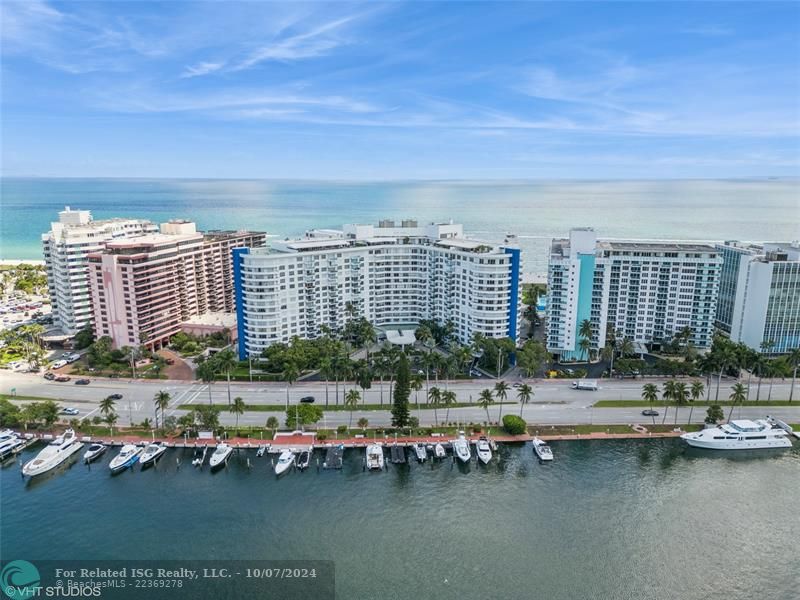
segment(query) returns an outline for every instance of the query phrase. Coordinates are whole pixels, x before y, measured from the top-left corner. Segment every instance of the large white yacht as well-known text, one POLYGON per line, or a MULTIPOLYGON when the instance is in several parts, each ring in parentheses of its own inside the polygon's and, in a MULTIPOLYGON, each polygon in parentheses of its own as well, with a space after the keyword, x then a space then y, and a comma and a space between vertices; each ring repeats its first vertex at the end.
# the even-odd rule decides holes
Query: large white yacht
POLYGON ((83 447, 83 443, 78 440, 75 433, 72 429, 67 429, 62 435, 57 437, 51 442, 33 459, 24 465, 22 471, 23 475, 33 477, 44 473, 52 469, 61 464, 83 447))
POLYGON ((680 436, 691 446, 708 449, 731 450, 744 450, 791 447, 792 444, 785 431, 768 420, 734 420, 727 423, 695 432, 685 433, 680 436))

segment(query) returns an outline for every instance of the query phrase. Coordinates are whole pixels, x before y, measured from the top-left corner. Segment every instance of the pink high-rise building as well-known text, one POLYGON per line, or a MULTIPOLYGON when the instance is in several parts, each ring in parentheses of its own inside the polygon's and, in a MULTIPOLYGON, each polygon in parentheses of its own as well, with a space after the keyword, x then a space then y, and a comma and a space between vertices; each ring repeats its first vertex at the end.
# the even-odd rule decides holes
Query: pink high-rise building
POLYGON ((177 220, 162 224, 160 232, 106 243, 104 250, 88 255, 94 330, 96 337, 109 336, 115 348, 144 345, 152 349, 162 348, 181 328, 181 323, 199 315, 216 312, 234 312, 232 248, 264 246, 266 236, 264 232, 198 232, 194 223, 177 220))

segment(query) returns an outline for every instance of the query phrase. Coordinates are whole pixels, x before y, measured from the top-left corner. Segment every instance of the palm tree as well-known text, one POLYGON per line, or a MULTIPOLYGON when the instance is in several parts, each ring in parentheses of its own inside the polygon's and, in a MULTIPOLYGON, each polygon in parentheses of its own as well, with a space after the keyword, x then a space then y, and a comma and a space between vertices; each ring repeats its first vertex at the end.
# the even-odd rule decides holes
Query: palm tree
POLYGON ((113 427, 117 420, 118 420, 118 416, 115 412, 111 411, 106 414, 104 418, 105 422, 109 425, 109 435, 113 435, 113 427))
POLYGON ((345 394, 344 401, 344 406, 350 409, 350 418, 348 427, 352 427, 352 419, 354 410, 357 406, 360 399, 360 395, 357 389, 352 388, 345 394))
POLYGON ((503 407, 502 403, 506 400, 508 392, 510 388, 508 384, 504 381, 498 381, 494 387, 494 393, 500 403, 499 406, 499 420, 502 421, 502 411, 503 407))
POLYGON ((438 424, 438 415, 437 408, 441 402, 442 398, 442 394, 440 388, 433 386, 428 391, 428 404, 433 405, 434 409, 436 423, 438 424))
POLYGON ((226 374, 227 384, 228 405, 231 406, 231 397, 230 378, 231 372, 238 364, 237 358, 232 349, 226 349, 217 353, 214 358, 218 369, 226 374))
POLYGON ((737 363, 737 359, 738 357, 735 351, 729 345, 725 345, 719 352, 717 359, 719 368, 719 373, 715 397, 715 402, 718 402, 719 398, 719 393, 721 378, 726 369, 730 366, 737 363))
POLYGON ((197 368, 196 372, 202 381, 207 384, 209 396, 209 404, 212 404, 212 390, 211 386, 215 378, 216 372, 216 363, 212 358, 201 363, 197 368))
POLYGON ((360 417, 357 422, 357 426, 362 429, 363 432, 367 427, 368 427, 369 423, 368 419, 364 417, 360 417))
POLYGON ((778 366, 774 360, 767 360, 765 367, 765 372, 770 381, 768 391, 768 397, 767 402, 771 401, 771 394, 775 377, 778 375, 778 366))
POLYGON ((246 406, 245 403, 241 397, 235 397, 228 410, 232 413, 236 415, 236 424, 235 426, 238 434, 238 423, 240 415, 244 414, 246 406))
POLYGON ((168 408, 171 397, 168 392, 161 390, 154 395, 156 429, 158 429, 158 422, 159 424, 158 416, 160 410, 161 416, 162 425, 163 427, 164 415, 164 411, 168 408))
POLYGON ((796 348, 790 352, 787 358, 789 364, 793 367, 792 374, 792 380, 790 389, 789 400, 790 404, 792 402, 798 368, 800 365, 800 348, 796 348))
POLYGON ((734 406, 735 406, 738 402, 741 406, 746 399, 746 391, 744 386, 740 383, 736 383, 736 384, 732 386, 732 392, 729 398, 731 401, 731 407, 728 416, 728 421, 730 421, 734 406))
POLYGON ((266 422, 266 427, 273 430, 273 437, 279 425, 279 422, 276 416, 269 416, 266 422))
POLYGON ((281 376, 283 380, 287 383, 286 392, 286 406, 288 410, 289 404, 289 393, 291 385, 298 379, 299 375, 299 370, 293 362, 288 362, 285 366, 283 372, 281 376))
POLYGON ((669 406, 669 402, 673 401, 675 398, 675 390, 676 382, 673 378, 663 384, 662 397, 665 403, 664 414, 662 418, 662 425, 665 422, 669 406))
POLYGON ((323 376, 325 384, 325 405, 328 406, 329 404, 329 392, 328 388, 329 384, 329 380, 332 374, 332 360, 327 356, 321 359, 319 367, 320 374, 323 376))
POLYGON ((424 379, 422 377, 420 373, 414 373, 411 378, 410 382, 410 386, 411 390, 415 392, 415 401, 417 406, 417 410, 420 411, 419 404, 419 392, 422 388, 424 379))
MULTIPOLYGON (((696 380, 691 383, 690 393, 693 403, 698 401, 701 399, 705 390, 705 387, 702 381, 696 380)), ((691 421, 694 404, 692 404, 690 410, 690 414, 687 423, 691 424, 691 421)))
POLYGON ((99 408, 100 412, 107 416, 114 411, 115 404, 115 400, 109 396, 103 399, 99 404, 99 408))
POLYGON ((580 323, 579 330, 579 336, 582 338, 579 342, 579 346, 588 360, 590 356, 588 356, 591 345, 591 340, 593 333, 591 321, 589 319, 585 319, 580 323))
MULTIPOLYGON (((641 394, 642 399, 649 402, 650 410, 654 409, 652 404, 658 400, 658 389, 657 385, 652 383, 648 383, 643 386, 642 396, 641 394)), ((655 416, 652 416, 653 424, 655 424, 655 416)))
POLYGON ((531 399, 534 394, 532 387, 528 384, 522 384, 518 389, 517 397, 520 402, 520 417, 522 417, 523 408, 531 399))
POLYGON ((675 411, 675 419, 674 424, 677 425, 677 421, 678 417, 679 407, 686 403, 688 399, 689 393, 686 383, 682 382, 676 382, 674 389, 674 396, 673 398, 676 404, 675 411))
POLYGON ((634 354, 634 346, 632 340, 626 337, 622 341, 619 346, 619 350, 620 356, 624 357, 629 356, 634 354))
POLYGON ((765 368, 767 368, 767 363, 768 359, 762 355, 758 355, 754 362, 754 368, 757 372, 758 379, 757 386, 756 402, 760 401, 760 390, 763 376, 765 368))
POLYGON ((447 390, 441 393, 441 402, 447 409, 445 422, 449 422, 449 411, 451 405, 455 404, 456 400, 456 393, 451 390, 447 390))
POLYGON ((486 411, 487 419, 487 423, 490 422, 490 418, 488 409, 494 402, 494 397, 490 389, 485 389, 481 391, 479 396, 478 405, 486 411))
POLYGON ((579 339, 578 345, 582 354, 588 362, 588 355, 591 345, 591 341, 587 338, 583 337, 579 339))

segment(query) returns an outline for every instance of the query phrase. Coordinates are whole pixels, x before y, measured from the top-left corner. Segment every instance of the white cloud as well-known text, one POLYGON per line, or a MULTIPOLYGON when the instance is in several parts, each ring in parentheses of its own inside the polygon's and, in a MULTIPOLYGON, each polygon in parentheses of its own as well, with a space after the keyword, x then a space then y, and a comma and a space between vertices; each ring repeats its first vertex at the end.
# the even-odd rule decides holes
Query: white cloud
POLYGON ((187 66, 181 76, 183 78, 188 78, 206 75, 217 71, 223 68, 226 63, 224 62, 201 62, 195 65, 187 66))

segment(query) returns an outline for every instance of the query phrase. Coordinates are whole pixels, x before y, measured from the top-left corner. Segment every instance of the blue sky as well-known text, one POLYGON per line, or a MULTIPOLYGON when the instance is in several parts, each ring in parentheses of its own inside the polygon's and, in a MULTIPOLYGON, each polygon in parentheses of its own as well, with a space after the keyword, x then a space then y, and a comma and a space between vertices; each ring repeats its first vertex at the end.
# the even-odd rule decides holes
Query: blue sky
POLYGON ((315 178, 334 179, 627 178, 800 176, 800 3, 477 3, 332 3, 44 2, 2 2, 2 174, 7 175, 149 177, 315 178))

